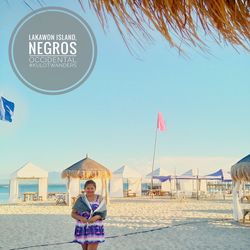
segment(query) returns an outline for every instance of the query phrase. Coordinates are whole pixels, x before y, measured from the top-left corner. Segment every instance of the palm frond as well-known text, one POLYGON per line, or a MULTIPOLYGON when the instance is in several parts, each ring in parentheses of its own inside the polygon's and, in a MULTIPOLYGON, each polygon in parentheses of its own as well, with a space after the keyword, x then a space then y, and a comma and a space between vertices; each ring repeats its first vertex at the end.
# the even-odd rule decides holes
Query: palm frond
MULTIPOLYGON (((89 0, 88 3, 94 10, 103 28, 107 27, 109 16, 113 19, 126 44, 129 48, 128 42, 130 38, 134 40, 143 47, 144 42, 152 39, 151 30, 156 30, 167 40, 170 45, 176 48, 181 52, 183 44, 202 49, 205 47, 204 37, 203 33, 211 38, 219 44, 223 41, 230 44, 235 48, 238 46, 243 47, 245 50, 250 51, 249 43, 250 39, 250 0, 156 0, 89 0)), ((28 8, 33 9, 31 4, 32 0, 23 0, 28 8)), ((74 0, 79 2, 81 8, 84 10, 84 5, 87 1, 79 0, 74 0)), ((41 6, 44 6, 44 0, 33 0, 41 6)))
POLYGON ((152 37, 149 32, 151 25, 168 41, 170 45, 180 49, 180 43, 184 43, 188 45, 202 48, 205 44, 199 31, 203 30, 206 35, 210 35, 218 44, 222 39, 233 46, 240 46, 249 51, 250 29, 250 17, 249 13, 250 5, 250 0, 156 0, 89 0, 90 5, 92 5, 103 27, 107 25, 107 16, 111 16, 123 37, 130 35, 135 38, 142 44, 144 38, 148 39, 152 37))

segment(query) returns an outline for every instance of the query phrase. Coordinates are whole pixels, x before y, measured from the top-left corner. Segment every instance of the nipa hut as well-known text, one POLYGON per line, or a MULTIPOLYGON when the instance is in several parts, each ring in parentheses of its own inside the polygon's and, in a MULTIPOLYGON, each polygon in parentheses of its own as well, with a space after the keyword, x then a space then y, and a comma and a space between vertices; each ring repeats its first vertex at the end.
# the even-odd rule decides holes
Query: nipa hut
POLYGON ((240 221, 243 217, 242 208, 241 209, 240 199, 242 198, 242 194, 241 190, 243 182, 250 182, 250 154, 249 154, 234 165, 231 168, 231 175, 233 182, 234 180, 233 199, 233 203, 234 205, 233 210, 233 214, 234 220, 240 221))
POLYGON ((101 182, 101 186, 100 190, 102 195, 106 197, 106 201, 108 202, 108 182, 111 176, 111 172, 105 167, 99 163, 91 159, 86 154, 86 158, 83 159, 66 169, 62 172, 62 178, 67 178, 67 204, 70 205, 72 204, 72 200, 76 198, 81 192, 80 187, 80 180, 84 180, 93 179, 96 181, 100 181, 101 182))

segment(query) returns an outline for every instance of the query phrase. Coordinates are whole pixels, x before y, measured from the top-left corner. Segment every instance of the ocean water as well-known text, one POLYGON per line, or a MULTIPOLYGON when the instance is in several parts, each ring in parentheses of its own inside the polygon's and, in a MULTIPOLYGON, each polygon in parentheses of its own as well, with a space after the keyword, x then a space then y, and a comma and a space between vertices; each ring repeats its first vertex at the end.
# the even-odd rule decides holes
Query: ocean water
MULTIPOLYGON (((18 196, 21 197, 23 197, 23 193, 26 192, 38 192, 38 184, 19 184, 19 192, 18 196)), ((9 199, 9 185, 7 184, 0 184, 0 203, 7 203, 9 199)), ((66 192, 67 190, 66 185, 62 184, 53 185, 49 184, 48 187, 48 192, 66 192)), ((142 183, 142 190, 148 190, 150 187, 150 185, 146 183, 142 183)), ((125 192, 126 191, 128 190, 128 183, 125 182, 123 186, 125 192)), ((82 190, 84 185, 82 182, 80 187, 82 190)))
MULTIPOLYGON (((26 192, 38 192, 38 184, 19 184, 19 192, 18 196, 21 197, 23 197, 23 193, 26 192)), ((4 185, 0 184, 0 203, 7 203, 9 198, 9 185, 4 185)), ((48 185, 48 192, 66 192, 67 190, 66 185, 62 184, 57 184, 59 185, 48 185)))
POLYGON ((0 185, 0 203, 6 202, 8 201, 9 193, 9 185, 0 185))

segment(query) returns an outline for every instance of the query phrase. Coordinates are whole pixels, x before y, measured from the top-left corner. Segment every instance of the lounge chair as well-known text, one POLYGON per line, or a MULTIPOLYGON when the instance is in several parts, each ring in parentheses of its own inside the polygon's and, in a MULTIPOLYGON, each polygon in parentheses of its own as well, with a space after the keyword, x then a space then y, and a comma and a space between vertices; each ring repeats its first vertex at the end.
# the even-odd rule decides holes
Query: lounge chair
POLYGON ((127 193, 127 197, 136 197, 136 193, 131 191, 132 190, 128 190, 127 193))
POLYGON ((249 221, 250 219, 250 209, 243 209, 243 223, 245 223, 245 218, 249 213, 249 221))
POLYGON ((64 194, 57 194, 55 195, 56 199, 56 205, 62 204, 66 204, 66 198, 64 194))

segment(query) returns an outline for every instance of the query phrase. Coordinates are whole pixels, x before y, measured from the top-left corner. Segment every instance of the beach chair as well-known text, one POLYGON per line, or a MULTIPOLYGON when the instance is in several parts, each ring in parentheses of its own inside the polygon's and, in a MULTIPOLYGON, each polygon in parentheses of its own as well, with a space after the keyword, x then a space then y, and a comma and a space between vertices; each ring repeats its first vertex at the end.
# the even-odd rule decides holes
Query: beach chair
POLYGON ((245 195, 241 198, 241 202, 244 202, 245 199, 249 204, 250 200, 250 195, 245 195))
POLYGON ((250 219, 250 209, 243 209, 243 223, 245 223, 245 218, 249 213, 249 221, 250 219))
POLYGON ((38 199, 38 194, 34 194, 32 197, 32 201, 37 201, 38 199))
POLYGON ((66 198, 64 194, 57 194, 55 195, 56 197, 56 205, 65 204, 66 204, 66 198))
POLYGON ((54 192, 49 192, 47 197, 49 201, 50 200, 56 200, 56 193, 54 192))
POLYGON ((150 189, 147 191, 147 195, 152 197, 153 196, 160 196, 160 189, 150 189))
POLYGON ((167 191, 160 191, 160 196, 168 196, 169 194, 169 192, 167 191))
POLYGON ((132 190, 128 190, 127 193, 127 197, 136 197, 136 193, 131 191, 132 190))

